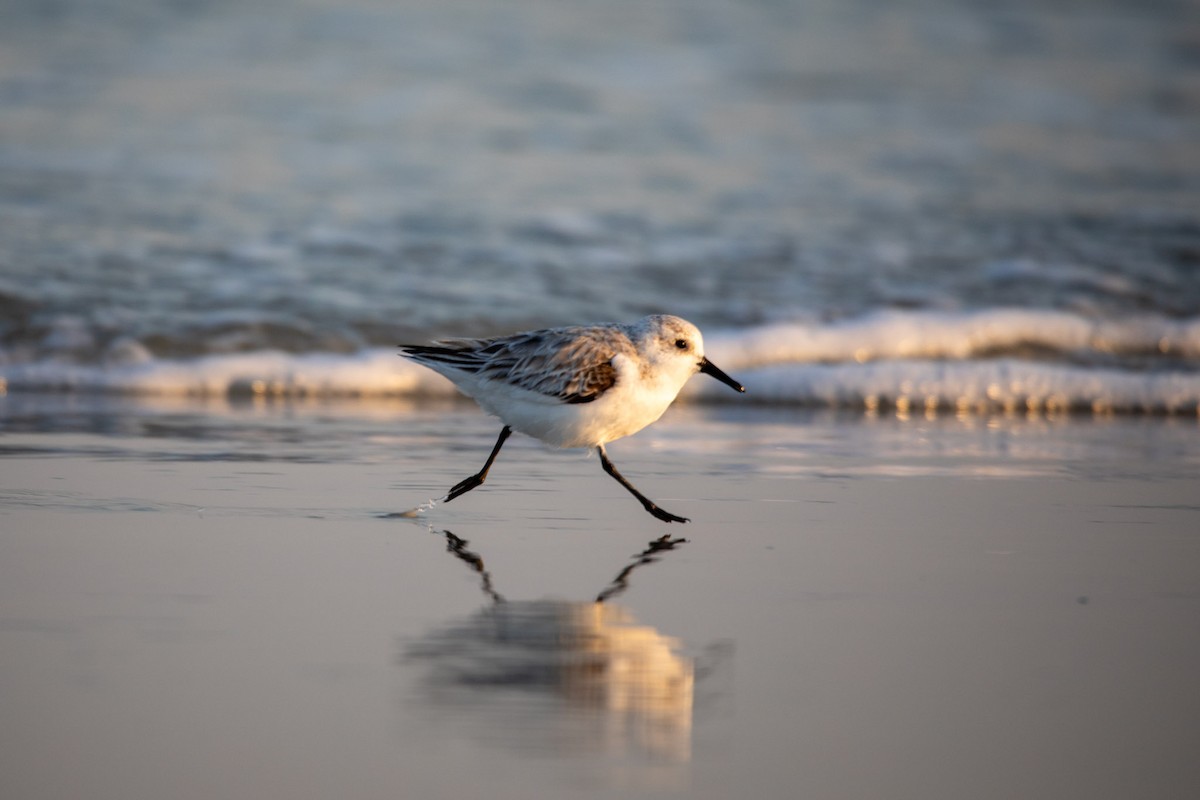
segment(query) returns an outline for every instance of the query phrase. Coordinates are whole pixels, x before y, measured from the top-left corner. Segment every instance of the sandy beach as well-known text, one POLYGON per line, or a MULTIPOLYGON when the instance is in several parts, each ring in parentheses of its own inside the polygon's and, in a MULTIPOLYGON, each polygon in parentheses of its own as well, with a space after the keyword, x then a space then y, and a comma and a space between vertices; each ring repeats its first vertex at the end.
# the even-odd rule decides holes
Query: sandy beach
POLYGON ((0 466, 0 693, 6 706, 0 753, 0 791, 9 798, 415 797, 689 796, 961 798, 1183 798, 1200 788, 1195 751, 1200 710, 1192 685, 1200 666, 1195 624, 1200 593, 1200 511, 1195 494, 1200 448, 1194 419, 906 419, 686 406, 609 452, 649 495, 694 520, 684 527, 654 521, 588 458, 514 438, 485 488, 407 520, 388 516, 421 504, 476 467, 494 436, 494 422, 466 406, 166 407, 122 401, 114 407, 55 412, 55 426, 10 413, 0 466))

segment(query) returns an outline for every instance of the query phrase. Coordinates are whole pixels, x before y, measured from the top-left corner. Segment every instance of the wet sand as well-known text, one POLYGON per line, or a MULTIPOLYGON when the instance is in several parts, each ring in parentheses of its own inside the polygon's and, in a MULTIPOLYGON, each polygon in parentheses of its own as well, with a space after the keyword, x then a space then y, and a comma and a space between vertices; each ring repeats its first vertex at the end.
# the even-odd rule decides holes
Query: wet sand
POLYGON ((411 519, 387 518, 436 494, 477 467, 495 435, 493 422, 466 408, 165 410, 56 414, 54 426, 13 415, 10 402, 3 447, 0 517, 0 795, 13 798, 462 797, 597 796, 991 798, 1191 797, 1200 787, 1200 702, 1193 687, 1200 670, 1200 505, 1197 501, 1198 434, 1194 420, 876 420, 731 409, 678 408, 652 430, 610 447, 615 464, 648 495, 694 522, 667 526, 652 519, 589 459, 513 439, 484 488, 411 519))

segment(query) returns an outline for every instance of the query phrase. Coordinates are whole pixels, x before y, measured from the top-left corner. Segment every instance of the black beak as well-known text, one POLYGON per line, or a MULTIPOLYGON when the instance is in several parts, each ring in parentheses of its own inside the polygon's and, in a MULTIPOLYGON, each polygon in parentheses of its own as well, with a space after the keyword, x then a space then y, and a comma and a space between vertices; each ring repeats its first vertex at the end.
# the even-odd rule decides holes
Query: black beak
POLYGON ((729 386, 740 393, 744 393, 746 388, 722 371, 706 358, 702 358, 699 365, 699 371, 715 378, 729 386))

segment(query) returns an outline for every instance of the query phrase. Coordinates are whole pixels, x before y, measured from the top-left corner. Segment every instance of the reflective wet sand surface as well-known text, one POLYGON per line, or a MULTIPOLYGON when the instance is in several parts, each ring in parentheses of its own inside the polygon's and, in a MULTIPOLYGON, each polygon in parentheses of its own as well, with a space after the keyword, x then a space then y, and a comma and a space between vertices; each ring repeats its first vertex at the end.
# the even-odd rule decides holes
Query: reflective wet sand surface
POLYGON ((493 422, 460 407, 428 410, 169 412, 81 417, 76 430, 11 430, 5 437, 0 534, 0 695, 4 697, 0 782, 11 797, 410 797, 629 796, 1173 797, 1199 784, 1196 760, 1200 546, 1195 423, 1120 420, 900 421, 814 417, 787 427, 770 412, 678 409, 650 431, 613 446, 614 458, 654 496, 694 518, 687 527, 658 524, 603 474, 597 461, 516 438, 484 488, 409 520, 388 517, 437 494, 476 466, 494 434, 493 422))

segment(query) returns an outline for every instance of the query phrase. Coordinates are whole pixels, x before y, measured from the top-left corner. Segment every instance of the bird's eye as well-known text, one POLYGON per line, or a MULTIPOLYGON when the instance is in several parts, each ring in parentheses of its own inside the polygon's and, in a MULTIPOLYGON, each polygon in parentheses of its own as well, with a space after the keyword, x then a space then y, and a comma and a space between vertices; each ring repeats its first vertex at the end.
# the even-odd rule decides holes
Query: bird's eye
POLYGON ((689 349, 690 345, 687 339, 680 338, 675 341, 675 347, 681 351, 685 351, 689 349))

